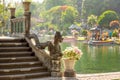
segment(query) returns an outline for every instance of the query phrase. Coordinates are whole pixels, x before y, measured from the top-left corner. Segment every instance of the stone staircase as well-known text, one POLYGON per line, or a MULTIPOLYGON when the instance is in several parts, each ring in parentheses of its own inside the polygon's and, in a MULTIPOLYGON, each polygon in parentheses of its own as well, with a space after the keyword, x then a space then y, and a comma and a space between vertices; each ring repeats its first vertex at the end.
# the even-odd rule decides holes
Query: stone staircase
POLYGON ((34 54, 25 39, 13 38, 9 39, 0 39, 0 80, 16 80, 25 79, 23 80, 28 79, 39 78, 48 77, 50 76, 50 72, 47 69, 47 68, 42 65, 42 61, 41 63, 36 56, 34 54))

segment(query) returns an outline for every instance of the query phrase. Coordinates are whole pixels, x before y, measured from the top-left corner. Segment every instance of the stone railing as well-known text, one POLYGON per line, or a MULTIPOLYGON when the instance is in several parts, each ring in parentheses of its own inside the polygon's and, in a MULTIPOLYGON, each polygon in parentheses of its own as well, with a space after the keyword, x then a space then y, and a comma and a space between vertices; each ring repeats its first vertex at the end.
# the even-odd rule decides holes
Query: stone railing
POLYGON ((36 34, 30 34, 32 35, 28 35, 30 36, 25 38, 27 42, 28 42, 30 47, 32 48, 33 52, 35 52, 35 54, 39 59, 39 60, 43 62, 43 65, 47 67, 49 71, 50 69, 51 71, 51 58, 49 54, 45 52, 44 48, 45 50, 45 46, 46 48, 48 44, 46 43, 48 42, 44 43, 40 43, 38 38, 36 34))
MULTIPOLYGON (((62 55, 61 48, 59 44, 61 42, 62 42, 63 39, 60 33, 61 32, 56 32, 55 37, 54 35, 54 40, 53 42, 49 41, 48 41, 44 43, 40 43, 38 38, 37 35, 33 34, 30 34, 31 18, 31 13, 28 9, 30 8, 25 8, 27 6, 25 6, 24 7, 25 9, 24 10, 24 18, 16 18, 15 15, 15 8, 10 8, 11 14, 11 35, 15 34, 13 35, 15 35, 19 33, 25 34, 24 35, 24 36, 26 40, 29 44, 29 45, 32 49, 32 50, 39 59, 41 61, 42 61, 44 66, 46 66, 51 73, 51 76, 55 77, 59 77, 62 76, 61 69, 61 59, 62 55), (45 50, 46 47, 48 47, 49 54, 46 53, 45 50)), ((24 2, 24 5, 26 4, 25 3, 30 4, 30 2, 24 2)))
POLYGON ((9 8, 11 13, 11 18, 10 16, 11 20, 10 18, 11 24, 11 34, 13 34, 24 33, 26 37, 27 36, 30 34, 31 20, 31 12, 28 10, 30 9, 25 7, 30 7, 30 2, 23 2, 24 8, 24 16, 21 18, 16 18, 15 15, 15 9, 16 11, 15 7, 11 8, 9 8))
POLYGON ((33 52, 35 52, 35 55, 40 59, 38 60, 42 61, 44 66, 46 66, 51 73, 51 76, 55 77, 59 77, 62 76, 61 69, 61 61, 62 55, 61 48, 59 44, 61 42, 62 42, 63 39, 60 33, 61 32, 56 32, 55 36, 54 37, 54 42, 48 41, 44 43, 40 43, 38 38, 36 34, 32 34, 28 36, 25 38, 27 42, 28 42, 30 47, 32 48, 33 52), (49 53, 45 52, 45 48, 48 47, 48 49, 49 53))
POLYGON ((17 34, 24 34, 25 32, 25 18, 15 18, 10 20, 11 22, 11 33, 12 35, 17 34))

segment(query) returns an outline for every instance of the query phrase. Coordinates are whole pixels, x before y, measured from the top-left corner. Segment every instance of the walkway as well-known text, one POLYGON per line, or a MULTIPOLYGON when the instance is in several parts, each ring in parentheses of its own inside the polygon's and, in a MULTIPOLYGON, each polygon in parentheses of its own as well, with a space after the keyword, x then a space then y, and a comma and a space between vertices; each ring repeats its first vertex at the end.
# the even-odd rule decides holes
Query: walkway
POLYGON ((106 73, 92 74, 88 74, 84 75, 84 74, 77 75, 77 78, 80 80, 120 80, 120 72, 113 72, 111 73, 106 73))
POLYGON ((75 75, 78 77, 74 78, 70 77, 71 78, 64 78, 66 77, 62 78, 50 78, 36 79, 33 80, 120 80, 120 72, 113 72, 109 73, 105 73, 91 74, 79 74, 75 75))

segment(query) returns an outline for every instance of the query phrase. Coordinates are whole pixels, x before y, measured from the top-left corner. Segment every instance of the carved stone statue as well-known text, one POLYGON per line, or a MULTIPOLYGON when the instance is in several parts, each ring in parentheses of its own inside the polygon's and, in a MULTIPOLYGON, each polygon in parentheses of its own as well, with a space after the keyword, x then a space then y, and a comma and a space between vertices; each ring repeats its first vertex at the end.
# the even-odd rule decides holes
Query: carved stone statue
POLYGON ((28 37, 30 38, 34 37, 36 44, 36 46, 40 49, 45 49, 47 46, 49 51, 50 52, 51 62, 51 67, 50 65, 51 69, 51 76, 54 77, 61 77, 62 76, 61 69, 61 63, 62 53, 61 49, 60 44, 63 40, 62 35, 61 36, 60 32, 56 32, 55 36, 54 37, 54 42, 48 41, 44 43, 40 43, 39 40, 35 34, 34 34, 28 37))
POLYGON ((52 59, 59 59, 63 56, 62 55, 60 44, 63 40, 61 33, 57 31, 54 37, 54 42, 52 43, 53 42, 49 42, 48 49, 50 51, 50 55, 52 59))
POLYGON ((54 59, 59 59, 63 56, 62 55, 60 44, 63 40, 61 33, 57 31, 54 37, 54 42, 53 43, 50 41, 48 41, 44 43, 40 43, 38 38, 36 34, 32 34, 28 37, 30 38, 34 38, 36 43, 36 47, 38 47, 40 49, 45 49, 47 46, 50 53, 51 58, 54 59))
POLYGON ((51 61, 51 76, 54 77, 61 77, 62 76, 61 69, 61 62, 62 54, 60 44, 63 40, 62 35, 61 36, 60 32, 56 32, 55 36, 54 37, 54 42, 52 43, 53 42, 49 42, 48 47, 49 53, 50 51, 51 61))

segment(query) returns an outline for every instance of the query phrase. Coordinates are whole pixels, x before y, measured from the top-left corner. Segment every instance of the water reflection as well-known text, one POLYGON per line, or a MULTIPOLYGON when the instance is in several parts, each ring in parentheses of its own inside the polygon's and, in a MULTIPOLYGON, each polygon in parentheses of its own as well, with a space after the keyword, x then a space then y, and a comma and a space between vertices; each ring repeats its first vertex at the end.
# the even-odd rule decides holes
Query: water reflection
POLYGON ((74 46, 77 46, 82 50, 83 54, 83 55, 80 60, 76 62, 75 69, 77 72, 78 73, 94 73, 105 72, 109 72, 120 71, 120 47, 119 45, 111 46, 94 46, 86 45, 81 42, 75 42, 71 43, 63 43, 62 46, 63 51, 65 48, 66 47, 70 46, 74 44, 74 46))

